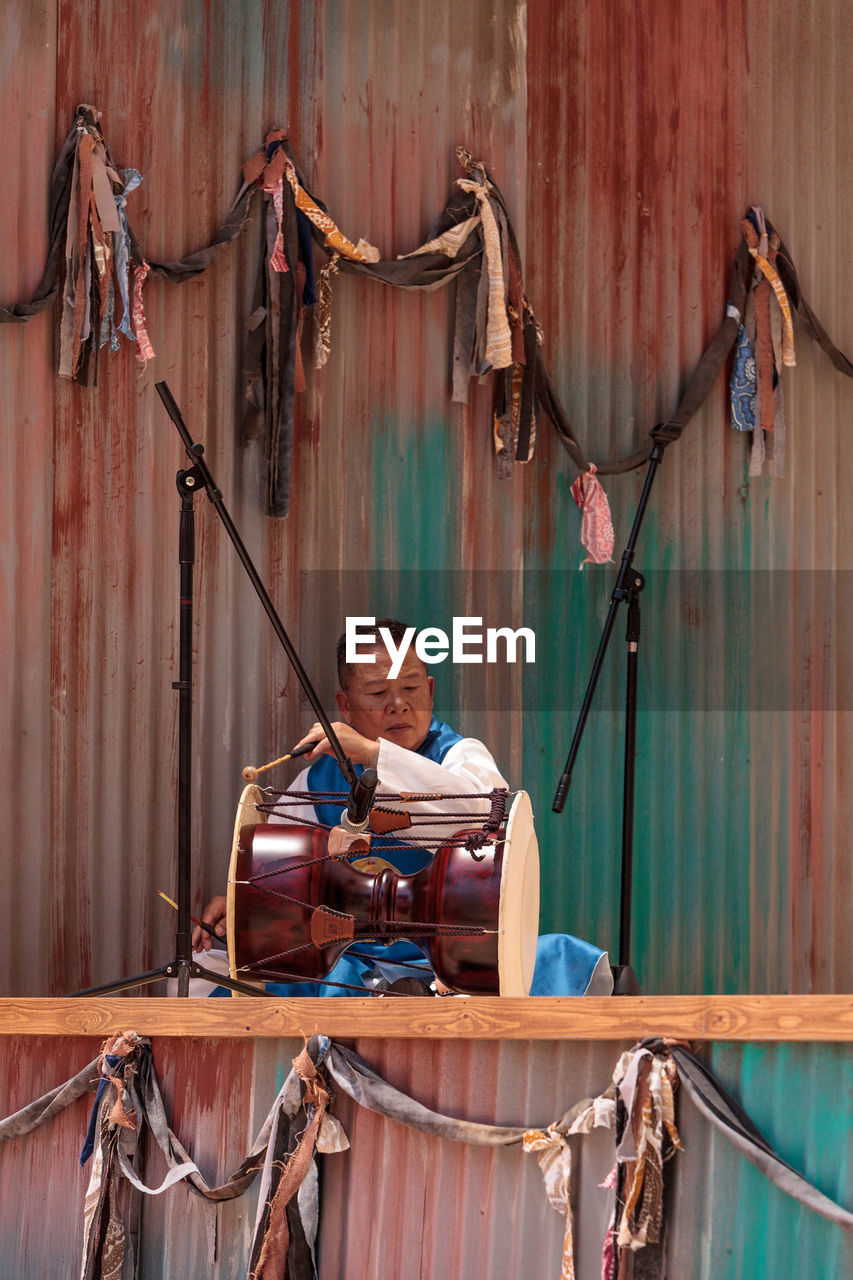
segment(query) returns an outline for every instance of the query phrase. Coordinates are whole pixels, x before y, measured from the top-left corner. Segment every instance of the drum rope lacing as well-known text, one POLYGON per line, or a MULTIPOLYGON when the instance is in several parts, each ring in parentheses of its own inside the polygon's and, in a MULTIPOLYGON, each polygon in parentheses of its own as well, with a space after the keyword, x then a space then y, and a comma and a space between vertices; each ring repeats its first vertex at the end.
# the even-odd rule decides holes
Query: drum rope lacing
MULTIPOLYGON (((398 837, 396 841, 387 834, 378 835, 384 850, 437 846, 467 848, 477 860, 475 853, 489 843, 497 843, 492 839, 506 819, 507 789, 495 788, 489 792, 475 793, 449 793, 445 795, 434 793, 381 793, 382 806, 376 805, 382 811, 385 802, 412 803, 438 799, 447 800, 465 799, 489 801, 490 806, 488 814, 472 814, 467 811, 433 814, 404 813, 411 825, 403 828, 407 833, 405 839, 398 837), (451 837, 445 840, 434 837, 408 834, 410 827, 418 824, 424 826, 456 825, 461 821, 473 821, 479 818, 482 822, 481 830, 469 833, 458 839, 451 837)), ((267 787, 267 794, 278 794, 279 800, 272 802, 255 802, 254 809, 268 816, 290 817, 293 808, 301 808, 303 801, 336 799, 345 802, 349 792, 295 792, 277 793, 267 787)), ((298 824, 330 832, 333 826, 298 815, 298 824)))
MULTIPOLYGON (((478 926, 435 924, 424 922, 398 921, 357 916, 324 906, 326 912, 341 919, 352 920, 356 929, 361 928, 367 931, 362 936, 366 938, 392 936, 397 932, 411 936, 485 936, 498 933, 498 930, 488 930, 478 926)), ((300 907, 312 913, 316 910, 316 905, 293 897, 265 885, 257 886, 255 881, 271 874, 283 874, 297 868, 289 867, 246 880, 232 881, 233 884, 255 887, 261 892, 300 907)), ((314 945, 308 942, 274 957, 266 957, 264 962, 279 958, 314 945)), ((304 865, 310 866, 325 860, 340 861, 326 857, 304 865)))

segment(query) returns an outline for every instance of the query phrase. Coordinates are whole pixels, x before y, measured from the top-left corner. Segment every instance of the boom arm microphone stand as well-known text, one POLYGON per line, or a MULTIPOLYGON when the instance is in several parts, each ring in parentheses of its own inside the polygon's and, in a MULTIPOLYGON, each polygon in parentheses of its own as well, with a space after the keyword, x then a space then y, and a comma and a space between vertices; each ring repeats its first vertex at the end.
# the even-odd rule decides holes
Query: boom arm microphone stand
POLYGON ((133 976, 71 993, 75 996, 105 995, 169 978, 177 978, 177 996, 187 997, 190 978, 201 978, 243 994, 264 997, 269 993, 199 965, 192 959, 190 907, 191 889, 191 771, 192 749, 192 653, 194 529, 194 496, 203 487, 224 525, 327 738, 351 789, 351 801, 357 795, 359 780, 308 677, 225 505, 203 456, 203 445, 194 442, 165 381, 156 384, 156 389, 182 439, 192 466, 178 471, 176 481, 181 500, 179 539, 180 607, 179 680, 172 685, 179 693, 178 785, 178 911, 175 958, 166 965, 133 976))
POLYGON ((656 474, 666 446, 674 437, 666 423, 652 430, 653 445, 649 457, 649 467, 626 547, 622 555, 616 582, 564 769, 559 781, 552 807, 557 814, 563 811, 570 786, 572 774, 619 607, 624 602, 628 607, 626 635, 627 655, 621 880, 619 962, 614 968, 614 995, 637 995, 641 990, 630 964, 631 903, 632 895, 634 806, 636 757, 636 717, 638 654, 641 625, 640 598, 645 579, 633 568, 635 549, 656 474))

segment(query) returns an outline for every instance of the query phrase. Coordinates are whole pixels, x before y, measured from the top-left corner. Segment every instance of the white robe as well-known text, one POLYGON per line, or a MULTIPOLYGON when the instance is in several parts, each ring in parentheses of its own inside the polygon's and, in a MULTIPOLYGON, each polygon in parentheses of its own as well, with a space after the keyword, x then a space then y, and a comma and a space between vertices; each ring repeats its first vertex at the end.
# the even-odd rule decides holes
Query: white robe
MULTIPOLYGON (((463 738, 450 747, 440 764, 382 738, 376 767, 379 779, 375 800, 381 803, 383 797, 402 792, 431 793, 459 796, 463 799, 407 802, 406 807, 413 815, 445 814, 450 811, 483 818, 490 813, 490 802, 482 797, 495 788, 509 788, 493 757, 484 744, 474 738, 463 738)), ((315 820, 313 805, 285 802, 282 814, 270 817, 270 821, 315 820)), ((413 833, 426 839, 439 840, 448 834, 448 824, 418 823, 413 833)), ((301 771, 290 785, 288 791, 308 791, 309 766, 301 771)))

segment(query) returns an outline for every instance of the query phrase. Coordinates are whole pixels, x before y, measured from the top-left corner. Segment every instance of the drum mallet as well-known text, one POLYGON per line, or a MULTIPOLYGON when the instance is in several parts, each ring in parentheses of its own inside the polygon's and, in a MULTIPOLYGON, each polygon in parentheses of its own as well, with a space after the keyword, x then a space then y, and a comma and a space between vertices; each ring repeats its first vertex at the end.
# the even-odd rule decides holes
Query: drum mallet
POLYGON ((257 781, 259 774, 267 771, 278 765, 308 753, 317 745, 318 740, 314 740, 302 744, 283 756, 262 766, 255 766, 247 765, 242 771, 242 776, 247 783, 253 783, 257 781))

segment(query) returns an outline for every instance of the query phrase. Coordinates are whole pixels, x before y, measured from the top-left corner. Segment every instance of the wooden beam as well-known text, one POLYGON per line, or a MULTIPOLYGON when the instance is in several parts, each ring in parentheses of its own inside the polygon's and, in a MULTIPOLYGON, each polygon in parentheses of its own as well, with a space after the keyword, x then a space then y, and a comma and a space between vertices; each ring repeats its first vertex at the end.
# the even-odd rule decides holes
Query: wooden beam
POLYGON ((594 998, 469 998, 213 999, 115 998, 85 999, 0 999, 0 1034, 12 1036, 104 1036, 128 1028, 149 1036, 175 1036, 208 1038, 299 1037, 320 1033, 339 1038, 399 1038, 497 1040, 636 1040, 655 1035, 694 1040, 853 1042, 853 999, 847 996, 823 996, 705 996, 594 998))

